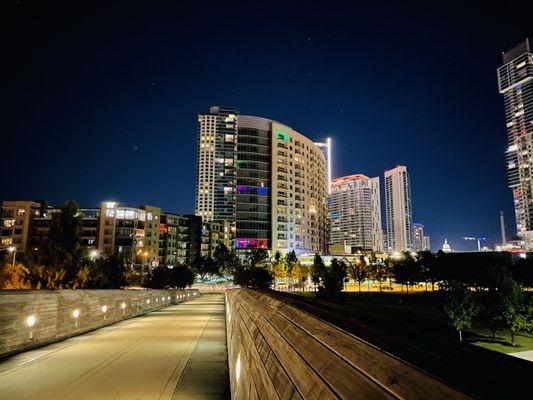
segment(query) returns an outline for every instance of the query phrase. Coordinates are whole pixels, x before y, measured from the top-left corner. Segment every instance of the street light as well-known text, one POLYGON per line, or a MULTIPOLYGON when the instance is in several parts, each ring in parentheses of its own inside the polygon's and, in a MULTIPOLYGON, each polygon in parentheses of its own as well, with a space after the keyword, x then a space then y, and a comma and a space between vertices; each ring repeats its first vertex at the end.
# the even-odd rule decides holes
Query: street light
POLYGON ((11 246, 7 248, 7 249, 9 253, 13 253, 13 257, 12 264, 13 268, 15 266, 16 254, 17 250, 16 246, 11 246))

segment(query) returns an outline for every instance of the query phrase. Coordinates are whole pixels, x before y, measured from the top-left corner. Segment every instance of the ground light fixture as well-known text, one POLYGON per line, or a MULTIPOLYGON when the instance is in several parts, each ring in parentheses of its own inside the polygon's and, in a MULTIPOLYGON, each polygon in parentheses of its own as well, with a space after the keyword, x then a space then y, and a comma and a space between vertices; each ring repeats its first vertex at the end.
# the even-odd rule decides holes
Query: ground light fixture
POLYGON ((26 323, 28 327, 33 327, 35 325, 36 321, 36 317, 33 315, 31 315, 26 318, 26 323))
POLYGON ((150 304, 150 299, 147 299, 146 302, 148 304, 150 304))
POLYGON ((74 320, 75 318, 75 328, 79 327, 78 326, 78 320, 80 313, 79 309, 75 309, 75 311, 74 309, 72 313, 74 320))
MULTIPOLYGON (((31 315, 26 318, 26 322, 27 326, 31 328, 35 325, 36 321, 36 317, 33 315, 31 315)), ((30 330, 28 335, 28 339, 33 339, 33 330, 30 330)))
POLYGON ((108 308, 107 305, 103 305, 101 308, 102 312, 105 313, 106 313, 108 308))
POLYGON ((239 352, 237 360, 235 367, 235 373, 236 381, 238 384, 240 377, 241 367, 241 363, 240 354, 239 352))
POLYGON ((124 302, 122 303, 121 304, 121 309, 123 309, 123 311, 126 307, 126 303, 124 302))

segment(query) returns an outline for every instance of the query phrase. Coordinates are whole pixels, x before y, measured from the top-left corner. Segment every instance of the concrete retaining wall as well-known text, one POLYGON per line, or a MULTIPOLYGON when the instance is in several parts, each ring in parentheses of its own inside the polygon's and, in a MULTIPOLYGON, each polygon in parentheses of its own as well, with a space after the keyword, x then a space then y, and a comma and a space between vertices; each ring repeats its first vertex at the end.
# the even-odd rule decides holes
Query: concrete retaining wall
POLYGON ((274 299, 267 294, 246 289, 235 289, 226 292, 226 318, 231 391, 233 399, 336 399, 385 399, 390 398, 417 399, 462 399, 468 397, 434 378, 354 336, 289 305, 274 299))
POLYGON ((180 303, 198 295, 198 290, 60 290, 56 291, 38 290, 14 290, 12 291, 0 291, 0 356, 6 355, 69 337, 152 311, 159 308, 180 303))

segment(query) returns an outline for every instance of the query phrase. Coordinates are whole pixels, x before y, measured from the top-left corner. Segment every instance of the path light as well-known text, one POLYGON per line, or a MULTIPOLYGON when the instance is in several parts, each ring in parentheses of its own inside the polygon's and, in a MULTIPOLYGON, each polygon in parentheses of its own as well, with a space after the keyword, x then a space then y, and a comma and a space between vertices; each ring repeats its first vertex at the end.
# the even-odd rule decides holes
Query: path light
POLYGON ((79 327, 78 326, 78 318, 80 314, 80 313, 79 309, 75 309, 72 314, 74 319, 75 319, 75 328, 79 327))
POLYGON ((35 325, 36 321, 36 317, 33 315, 27 316, 26 323, 28 327, 33 327, 35 325))
POLYGON ((235 368, 235 374, 237 383, 239 382, 241 369, 241 364, 240 355, 239 353, 237 360, 235 368))
MULTIPOLYGON (((32 327, 34 326, 36 322, 36 317, 33 315, 31 315, 27 317, 26 322, 27 326, 31 328, 32 327)), ((30 339, 33 339, 33 332, 31 329, 28 335, 29 340, 30 339)))
POLYGON ((156 302, 160 301, 158 300, 160 299, 156 298, 156 302))
POLYGON ((103 313, 106 313, 108 308, 107 309, 107 305, 103 305, 101 309, 103 313))
POLYGON ((167 300, 170 300, 170 296, 169 297, 168 295, 167 300))
POLYGON ((150 299, 147 299, 146 303, 149 304, 150 304, 150 299))
POLYGON ((121 304, 121 308, 124 310, 126 307, 126 303, 124 302, 122 303, 121 304))

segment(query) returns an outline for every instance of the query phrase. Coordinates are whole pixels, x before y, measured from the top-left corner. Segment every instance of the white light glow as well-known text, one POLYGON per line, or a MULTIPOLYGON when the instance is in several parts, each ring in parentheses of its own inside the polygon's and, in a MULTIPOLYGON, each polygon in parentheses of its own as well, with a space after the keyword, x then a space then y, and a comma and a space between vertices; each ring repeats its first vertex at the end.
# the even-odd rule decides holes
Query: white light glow
POLYGON ((27 316, 26 323, 28 327, 33 327, 35 325, 36 321, 36 317, 33 315, 27 316))
POLYGON ((79 317, 80 313, 79 309, 75 309, 72 314, 75 319, 77 319, 79 317))
POLYGON ((126 303, 122 302, 124 303, 121 303, 121 308, 124 309, 126 308, 126 303))
POLYGON ((150 299, 147 299, 146 303, 149 304, 150 304, 150 299))
POLYGON ((240 354, 239 353, 235 367, 235 372, 236 382, 238 383, 240 378, 241 366, 240 354))
POLYGON ((101 309, 103 313, 106 313, 108 308, 107 309, 107 305, 103 305, 101 308, 101 309))

